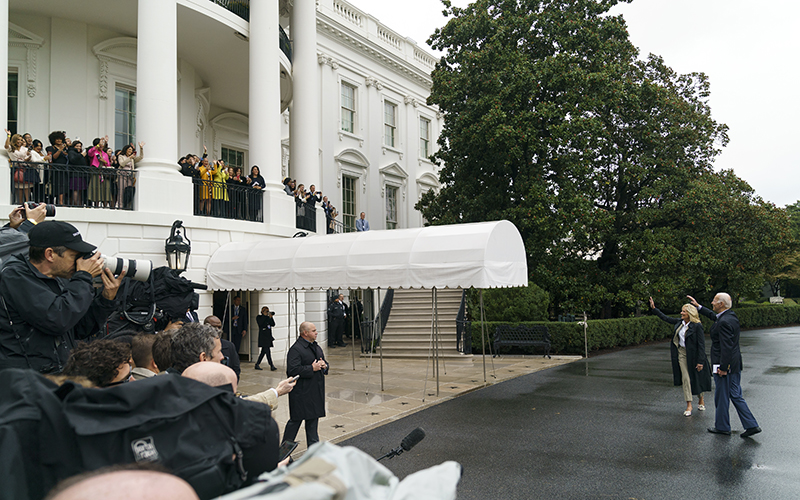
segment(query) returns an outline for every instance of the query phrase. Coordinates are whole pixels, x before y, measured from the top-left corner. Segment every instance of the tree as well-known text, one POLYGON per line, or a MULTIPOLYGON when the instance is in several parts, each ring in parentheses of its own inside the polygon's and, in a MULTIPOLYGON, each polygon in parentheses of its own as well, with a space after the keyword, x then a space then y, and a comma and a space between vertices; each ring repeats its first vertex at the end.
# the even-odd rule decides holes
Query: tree
MULTIPOLYGON (((675 220, 684 197, 706 193, 729 196, 742 213, 764 210, 765 224, 774 211, 752 194, 752 189, 730 173, 714 174, 711 163, 728 140, 726 126, 711 119, 708 78, 700 73, 679 76, 655 55, 639 61, 637 49, 630 43, 623 17, 607 15, 618 0, 479 0, 464 8, 452 7, 448 1, 443 2, 452 19, 428 40, 434 48, 447 52, 434 69, 432 91, 428 101, 444 111, 445 121, 434 160, 443 166, 440 173, 441 191, 425 195, 416 206, 433 225, 507 218, 520 229, 528 254, 530 280, 547 289, 557 311, 588 310, 597 318, 630 314, 654 288, 674 291, 733 286, 749 291, 765 272, 746 265, 737 272, 716 266, 713 274, 701 272, 700 265, 711 261, 696 258, 695 276, 685 277, 679 263, 690 259, 685 248, 673 246, 677 228, 692 227, 689 219, 675 220), (672 206, 671 219, 658 213, 672 206)), ((775 233, 766 226, 756 236, 775 233)))

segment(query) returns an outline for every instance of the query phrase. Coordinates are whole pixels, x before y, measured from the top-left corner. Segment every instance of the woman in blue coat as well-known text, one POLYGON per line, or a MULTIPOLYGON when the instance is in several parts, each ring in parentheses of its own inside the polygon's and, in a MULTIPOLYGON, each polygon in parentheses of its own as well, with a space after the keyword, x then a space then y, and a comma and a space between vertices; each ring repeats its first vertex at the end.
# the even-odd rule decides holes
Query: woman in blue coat
POLYGON ((682 386, 686 405, 684 416, 691 416, 693 395, 699 396, 698 411, 705 411, 703 392, 711 391, 711 373, 705 350, 704 330, 699 317, 697 309, 692 304, 685 304, 681 310, 680 319, 666 316, 660 310, 655 307, 652 297, 650 297, 650 305, 652 312, 665 322, 675 325, 674 335, 670 344, 674 385, 682 386))

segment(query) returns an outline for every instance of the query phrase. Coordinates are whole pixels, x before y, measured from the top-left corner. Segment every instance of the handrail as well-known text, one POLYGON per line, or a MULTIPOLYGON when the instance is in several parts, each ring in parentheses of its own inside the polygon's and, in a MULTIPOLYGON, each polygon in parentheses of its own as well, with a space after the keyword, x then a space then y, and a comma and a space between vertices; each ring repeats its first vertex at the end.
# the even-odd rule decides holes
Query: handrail
POLYGON ((361 322, 362 342, 362 352, 367 352, 374 351, 379 344, 388 321, 392 306, 394 291, 393 289, 387 289, 378 314, 372 319, 361 322))
POLYGON ((471 322, 466 319, 466 290, 462 290, 462 296, 461 301, 456 319, 457 333, 457 350, 464 354, 472 354, 471 322))
POLYGON ((257 189, 247 185, 231 182, 220 182, 204 180, 193 176, 192 180, 194 187, 194 215, 230 219, 235 219, 259 222, 263 222, 263 190, 257 189))
MULTIPOLYGON (((250 0, 210 0, 211 2, 224 8, 249 23, 250 0)), ((283 27, 279 25, 279 48, 286 56, 291 63, 292 61, 292 44, 283 27)))
POLYGON ((295 198, 296 208, 296 228, 305 230, 307 231, 316 232, 316 202, 306 202, 302 201, 298 198, 295 198))
POLYGON ((11 177, 10 187, 12 204, 20 204, 26 201, 45 202, 59 206, 132 210, 137 174, 135 170, 112 168, 101 168, 83 165, 65 164, 59 163, 10 161, 9 173, 11 177))

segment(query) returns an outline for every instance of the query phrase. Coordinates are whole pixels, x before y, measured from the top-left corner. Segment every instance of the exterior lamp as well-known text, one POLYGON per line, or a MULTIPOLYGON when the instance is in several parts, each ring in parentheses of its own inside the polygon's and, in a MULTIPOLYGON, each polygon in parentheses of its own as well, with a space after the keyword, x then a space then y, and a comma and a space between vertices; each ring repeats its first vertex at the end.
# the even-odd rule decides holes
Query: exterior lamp
POLYGON ((191 249, 191 243, 189 239, 181 234, 181 230, 185 231, 180 220, 176 220, 172 226, 170 236, 165 242, 165 251, 169 267, 178 274, 182 273, 186 270, 191 249))

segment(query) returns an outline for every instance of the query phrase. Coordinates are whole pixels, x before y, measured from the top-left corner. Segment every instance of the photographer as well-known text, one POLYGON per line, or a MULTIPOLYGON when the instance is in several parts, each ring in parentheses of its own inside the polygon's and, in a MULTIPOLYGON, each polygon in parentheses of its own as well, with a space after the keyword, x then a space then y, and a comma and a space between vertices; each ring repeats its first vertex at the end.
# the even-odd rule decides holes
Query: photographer
POLYGON ((260 364, 265 355, 270 366, 271 371, 276 371, 277 369, 274 364, 270 352, 274 342, 272 330, 275 325, 274 316, 274 312, 270 312, 269 308, 265 306, 261 308, 261 314, 256 319, 259 328, 258 345, 262 349, 255 364, 255 370, 261 370, 260 364))
POLYGON ((61 371, 77 339, 83 339, 96 332, 114 309, 114 300, 125 272, 116 278, 104 265, 99 252, 85 258, 97 248, 83 241, 77 229, 70 224, 60 221, 46 221, 35 226, 29 233, 29 256, 15 255, 5 262, 0 277, 0 369, 10 367, 31 368, 47 374, 61 371), (96 291, 92 284, 92 277, 101 276, 104 287, 96 291))

